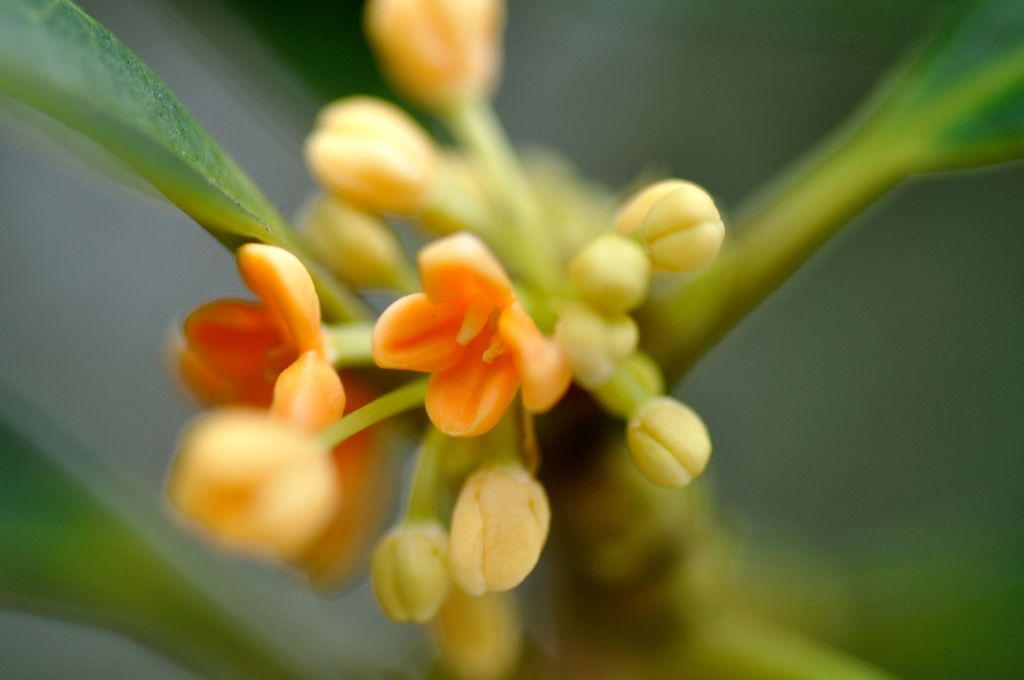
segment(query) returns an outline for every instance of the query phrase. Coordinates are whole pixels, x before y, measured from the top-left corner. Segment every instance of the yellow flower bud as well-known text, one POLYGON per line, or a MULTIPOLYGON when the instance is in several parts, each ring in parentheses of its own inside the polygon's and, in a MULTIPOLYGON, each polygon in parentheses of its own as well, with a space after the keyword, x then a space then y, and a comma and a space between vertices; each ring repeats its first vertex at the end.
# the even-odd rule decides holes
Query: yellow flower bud
POLYGON ((569 266, 569 274, 576 289, 592 304, 610 312, 625 312, 635 308, 641 304, 647 293, 650 270, 650 263, 642 247, 634 241, 616 234, 605 234, 590 242, 574 257, 569 266))
POLYGON ((376 546, 371 565, 374 590, 382 609, 395 622, 413 621, 421 624, 432 619, 447 596, 450 582, 447 565, 448 537, 443 527, 435 521, 406 524, 393 530, 376 546))
POLYGON ((522 635, 520 617, 514 598, 509 593, 489 593, 476 598, 454 587, 431 626, 431 631, 446 667, 457 677, 463 680, 498 680, 509 676, 514 671, 520 656, 522 635))
POLYGON ((655 398, 640 407, 630 420, 627 429, 627 443, 631 458, 639 471, 653 483, 668 487, 682 487, 701 474, 706 466, 711 453, 711 443, 706 427, 698 415, 688 407, 670 397, 655 398))
POLYGON ((320 259, 330 266, 342 280, 358 288, 386 287, 392 285, 399 276, 403 263, 403 253, 397 238, 384 222, 377 217, 349 207, 333 196, 323 196, 316 200, 305 222, 305 233, 311 246, 320 259))
POLYGON ((315 440, 300 430, 269 418, 263 411, 234 409, 204 415, 192 423, 184 434, 168 485, 169 501, 182 514, 195 521, 217 539, 229 546, 245 552, 287 560, 295 557, 328 523, 340 499, 340 488, 329 454, 315 440))
POLYGON ((464 482, 452 516, 449 564, 451 575, 456 584, 469 594, 478 595, 491 591, 507 591, 523 581, 536 565, 548 535, 550 512, 547 498, 542 486, 523 468, 503 466, 477 471, 464 482))
POLYGON ((371 0, 367 5, 366 32, 384 69, 393 82, 404 94, 422 105, 435 110, 445 107, 462 98, 488 95, 494 88, 501 61, 500 40, 504 22, 504 2, 500 0, 371 0))
POLYGON ((666 180, 655 184, 640 192, 627 202, 616 218, 616 230, 626 235, 641 229, 650 258, 659 266, 670 271, 687 273, 698 271, 711 263, 717 255, 724 239, 725 227, 714 201, 704 189, 693 183, 680 180, 666 180))
POLYGON ((373 211, 401 214, 415 214, 423 206, 437 173, 437 152, 430 137, 411 117, 387 102, 369 97, 353 97, 335 102, 321 112, 315 129, 306 141, 306 158, 312 173, 331 192, 352 203, 373 211))
POLYGON ((611 378, 621 362, 631 355, 637 347, 639 336, 638 327, 632 318, 624 314, 604 314, 587 305, 575 304, 563 309, 555 330, 555 338, 568 355, 574 376, 578 383, 588 388, 595 388, 611 378))

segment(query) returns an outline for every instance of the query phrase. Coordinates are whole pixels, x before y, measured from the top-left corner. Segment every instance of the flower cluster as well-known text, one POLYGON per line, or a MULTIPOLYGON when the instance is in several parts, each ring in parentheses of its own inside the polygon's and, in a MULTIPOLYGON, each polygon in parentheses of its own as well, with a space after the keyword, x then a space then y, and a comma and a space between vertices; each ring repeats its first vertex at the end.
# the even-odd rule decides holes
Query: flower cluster
POLYGON ((385 101, 359 96, 332 103, 322 111, 305 145, 309 169, 325 190, 302 220, 306 246, 346 284, 373 300, 392 297, 378 317, 323 325, 312 279, 295 255, 276 246, 249 244, 237 251, 242 277, 261 302, 219 301, 202 306, 185 321, 178 366, 186 384, 211 411, 187 430, 169 484, 173 505, 226 545, 286 560, 324 583, 360 560, 392 485, 386 442, 364 437, 376 423, 422 405, 428 420, 402 521, 378 541, 370 562, 374 588, 383 611, 394 620, 429 624, 446 663, 464 677, 498 677, 518 658, 518 608, 509 593, 535 569, 547 539, 551 514, 545 489, 537 478, 540 458, 533 418, 556 407, 573 383, 624 425, 624 442, 636 469, 656 485, 681 488, 703 472, 711 451, 709 435, 695 412, 665 394, 660 368, 640 350, 641 331, 631 314, 644 304, 653 278, 697 271, 712 263, 724 239, 724 224, 709 194, 693 183, 671 178, 646 187, 613 209, 607 195, 548 157, 520 158, 506 141, 487 103, 499 71, 504 4, 498 0, 370 0, 365 25, 383 68, 400 92, 446 124, 456 144, 443 148, 409 115, 385 101), (361 368, 345 378, 348 391, 371 392, 406 378, 407 382, 346 414, 340 367, 361 368))

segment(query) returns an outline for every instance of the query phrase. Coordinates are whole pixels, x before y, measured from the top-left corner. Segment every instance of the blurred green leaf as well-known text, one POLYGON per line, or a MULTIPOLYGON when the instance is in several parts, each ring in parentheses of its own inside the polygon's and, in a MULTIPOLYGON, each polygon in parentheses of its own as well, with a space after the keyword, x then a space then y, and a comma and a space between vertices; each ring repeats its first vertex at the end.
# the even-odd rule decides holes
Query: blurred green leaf
POLYGON ((976 527, 960 526, 955 521, 936 525, 930 516, 928 521, 893 532, 888 539, 848 561, 851 565, 852 643, 858 653, 912 678, 1024 678, 1024 649, 1019 642, 1024 625, 1024 543, 1018 535, 995 536, 982 534, 976 527))
POLYGON ((0 4, 0 91, 45 113, 100 143, 230 248, 253 239, 286 247, 302 257, 316 280, 326 312, 337 318, 352 318, 364 315, 361 303, 314 264, 292 230, 252 182, 213 141, 161 81, 116 38, 69 0, 6 0, 0 4))
POLYGON ((260 629, 253 611, 241 608, 240 601, 250 606, 257 602, 201 553, 197 546, 174 533, 154 506, 134 502, 128 489, 116 483, 85 451, 0 386, 0 604, 120 630, 167 655, 212 677, 300 678, 336 676, 340 669, 323 670, 325 664, 303 653, 294 630, 260 629))
POLYGON ((898 83, 888 102, 879 110, 884 124, 905 132, 905 143, 922 148, 911 171, 949 167, 974 166, 1017 158, 1024 154, 1024 4, 1018 0, 977 0, 959 8, 922 57, 898 83))
POLYGON ((0 90, 39 109, 103 144, 147 179, 166 196, 213 233, 272 241, 271 232, 281 226, 281 218, 248 178, 208 136, 157 77, 118 40, 70 0, 8 0, 0 6, 0 90))

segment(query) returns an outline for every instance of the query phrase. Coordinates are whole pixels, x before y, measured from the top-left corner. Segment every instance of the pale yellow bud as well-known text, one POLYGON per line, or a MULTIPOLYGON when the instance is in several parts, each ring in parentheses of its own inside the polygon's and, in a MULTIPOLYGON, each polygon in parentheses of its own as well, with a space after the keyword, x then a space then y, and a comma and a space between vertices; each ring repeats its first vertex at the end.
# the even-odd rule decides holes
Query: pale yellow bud
POLYGON ((468 593, 478 595, 491 591, 506 591, 521 583, 536 565, 548 535, 550 512, 547 498, 542 486, 523 468, 503 466, 478 471, 467 478, 463 485, 452 516, 449 564, 451 575, 456 584, 468 593))
POLYGON ((670 271, 687 273, 697 271, 709 265, 717 255, 724 239, 725 231, 724 224, 711 196, 704 189, 693 183, 680 180, 665 180, 644 189, 627 202, 616 218, 616 230, 626 235, 641 230, 649 255, 655 264, 670 271))
POLYGON ((574 376, 578 383, 587 388, 594 388, 604 383, 612 377, 620 363, 635 351, 639 338, 638 328, 634 320, 626 314, 605 314, 587 305, 575 304, 563 309, 555 329, 555 338, 568 355, 574 376))
POLYGON ((609 312, 624 312, 634 309, 642 303, 647 293, 650 271, 650 263, 642 247, 634 241, 621 235, 605 234, 590 242, 574 257, 569 266, 569 273, 573 284, 588 302, 609 312))
POLYGON ((229 546, 243 551, 287 560, 296 556, 328 523, 340 500, 340 488, 330 456, 314 439, 300 430, 270 419, 264 411, 233 409, 204 415, 192 423, 184 434, 168 485, 169 500, 177 510, 200 525, 214 537, 229 546))
POLYGON ((396 107, 382 100, 366 97, 353 97, 335 102, 324 109, 318 118, 316 128, 306 141, 306 157, 311 171, 328 190, 349 202, 373 211, 400 214, 414 214, 422 208, 437 174, 437 152, 426 132, 409 116, 396 107))
POLYGON ((698 415, 688 407, 670 397, 655 398, 640 407, 630 420, 627 429, 627 443, 631 458, 639 471, 653 483, 668 487, 683 487, 704 471, 711 453, 711 443, 706 427, 698 415))
POLYGON ((366 32, 384 69, 393 82, 404 94, 422 105, 435 110, 445 107, 463 98, 486 96, 493 90, 501 62, 500 40, 504 22, 504 2, 500 0, 369 0, 366 16, 366 32))
POLYGON ((522 630, 519 612, 513 597, 507 593, 489 593, 476 598, 454 587, 431 626, 431 631, 446 667, 460 680, 500 680, 511 675, 517 665, 521 652, 522 630))
POLYGON ((371 564, 374 591, 382 609, 395 622, 426 622, 432 619, 448 594, 450 582, 447 565, 448 537, 443 527, 435 521, 406 524, 391 531, 376 547, 371 564))
POLYGON ((377 217, 349 207, 333 196, 323 196, 315 202, 305 224, 305 234, 313 250, 322 261, 329 265, 342 280, 358 288, 386 287, 392 285, 400 275, 403 264, 403 254, 397 238, 384 222, 377 217))

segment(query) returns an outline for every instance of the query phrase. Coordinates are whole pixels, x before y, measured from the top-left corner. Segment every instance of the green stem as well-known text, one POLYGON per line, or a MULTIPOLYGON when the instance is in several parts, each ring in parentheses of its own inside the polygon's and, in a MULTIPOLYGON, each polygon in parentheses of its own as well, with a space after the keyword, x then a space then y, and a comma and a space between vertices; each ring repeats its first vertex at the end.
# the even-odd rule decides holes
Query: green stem
POLYGON ((629 358, 621 364, 611 378, 591 391, 600 404, 611 413, 628 420, 638 408, 663 391, 664 385, 658 374, 650 372, 658 370, 656 366, 647 367, 648 360, 635 356, 629 358))
POLYGON ((909 147, 893 141, 889 127, 870 123, 849 131, 844 131, 824 145, 767 191, 768 199, 759 201, 735 225, 736 238, 726 246, 720 259, 708 269, 655 299, 640 314, 645 327, 651 330, 645 336, 647 350, 663 365, 670 384, 687 371, 699 358, 778 287, 853 216, 906 177, 911 166, 909 147))
POLYGON ((405 518, 406 522, 426 521, 437 519, 437 505, 439 476, 439 449, 441 448, 443 435, 432 428, 430 433, 425 437, 418 459, 411 487, 409 501, 405 518))
POLYGON ((372 366, 374 362, 372 354, 372 338, 373 326, 369 323, 349 323, 347 324, 324 325, 323 330, 328 343, 328 348, 333 365, 338 368, 372 366))
POLYGON ((484 457, 481 463, 481 468, 506 466, 515 467, 526 467, 523 457, 523 439, 520 427, 520 406, 517 401, 506 412, 495 426, 488 432, 484 434, 485 440, 484 457))
POLYGON ((694 633, 693 638, 682 650, 680 671, 690 680, 728 678, 735 680, 852 680, 896 680, 894 676, 865 662, 794 633, 778 629, 737 616, 728 616, 704 625, 694 633))
POLYGON ((332 448, 346 439, 381 421, 421 405, 425 400, 428 378, 422 378, 411 382, 373 401, 345 416, 335 424, 324 430, 319 437, 325 446, 332 448))
POLYGON ((558 274, 551 244, 545 234, 538 205, 517 157, 489 103, 476 100, 467 100, 455 105, 447 112, 446 121, 459 143, 471 153, 490 192, 498 204, 511 229, 499 229, 493 234, 494 245, 506 255, 506 263, 517 268, 532 285, 543 291, 552 290, 556 285, 558 274))

